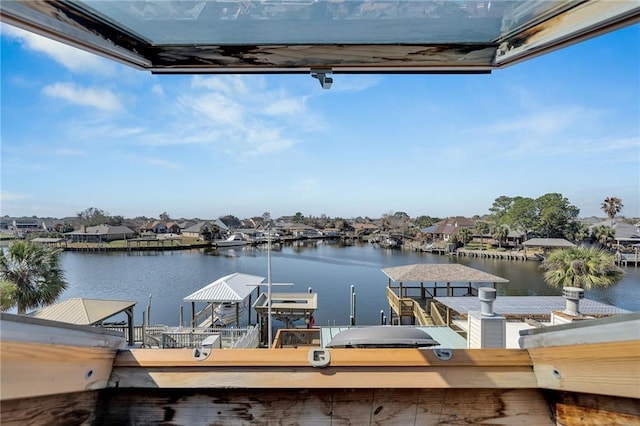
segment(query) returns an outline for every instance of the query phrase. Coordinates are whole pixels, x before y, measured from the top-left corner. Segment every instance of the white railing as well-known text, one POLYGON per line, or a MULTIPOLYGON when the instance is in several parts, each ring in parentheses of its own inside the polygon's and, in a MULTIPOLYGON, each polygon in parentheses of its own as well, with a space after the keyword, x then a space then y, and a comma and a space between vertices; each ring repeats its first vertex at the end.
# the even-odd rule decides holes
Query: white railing
MULTIPOLYGON (((145 326, 134 326, 134 341, 137 343, 142 343, 144 333, 144 344, 151 347, 176 348, 194 348, 200 346, 203 340, 212 335, 220 335, 223 347, 228 348, 254 348, 259 346, 259 331, 257 327, 251 326, 244 328, 218 327, 209 328, 197 327, 171 327, 160 325, 145 326)), ((128 339, 128 327, 124 326, 109 326, 105 328, 122 332, 125 338, 128 339)))
POLYGON ((195 348, 201 346, 203 340, 212 335, 220 335, 223 348, 243 348, 258 347, 258 342, 259 334, 256 327, 251 326, 244 328, 228 328, 224 327, 204 328, 166 327, 162 334, 162 348, 195 348))

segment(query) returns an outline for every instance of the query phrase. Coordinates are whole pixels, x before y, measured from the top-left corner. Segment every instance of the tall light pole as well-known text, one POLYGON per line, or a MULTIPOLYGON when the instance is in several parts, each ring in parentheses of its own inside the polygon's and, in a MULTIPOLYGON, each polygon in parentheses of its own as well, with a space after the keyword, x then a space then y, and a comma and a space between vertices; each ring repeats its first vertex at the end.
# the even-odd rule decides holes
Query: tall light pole
POLYGON ((267 227, 268 236, 267 256, 268 254, 267 265, 268 295, 267 297, 268 309, 268 348, 271 349, 272 347, 272 316, 271 295, 272 289, 271 266, 271 234, 270 227, 267 227))

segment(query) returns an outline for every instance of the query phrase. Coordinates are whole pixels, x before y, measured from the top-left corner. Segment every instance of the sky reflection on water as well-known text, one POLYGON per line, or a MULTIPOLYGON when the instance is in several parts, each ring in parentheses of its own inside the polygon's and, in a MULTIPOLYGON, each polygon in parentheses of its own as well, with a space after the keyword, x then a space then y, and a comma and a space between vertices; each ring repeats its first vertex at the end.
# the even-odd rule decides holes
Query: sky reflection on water
MULTIPOLYGON (((357 298, 357 324, 379 324, 381 310, 387 315, 389 310, 386 300, 387 277, 381 272, 382 268, 418 263, 446 263, 457 262, 509 279, 509 283, 498 285, 498 295, 561 295, 560 291, 546 285, 543 280, 539 262, 508 261, 495 259, 457 258, 413 252, 404 252, 381 249, 372 245, 344 246, 319 241, 274 248, 272 252, 272 283, 294 283, 293 287, 274 287, 273 292, 306 292, 310 286, 318 295, 317 325, 347 324, 349 320, 350 286, 354 284, 357 298)), ((181 301, 185 296, 222 276, 236 272, 267 276, 267 248, 246 247, 241 249, 234 249, 206 251, 201 250, 102 254, 69 252, 63 253, 62 264, 69 287, 60 299, 74 297, 99 298, 136 301, 135 322, 141 323, 143 311, 151 298, 151 322, 172 325, 179 324, 180 306, 184 306, 185 319, 190 315, 190 305, 181 301)), ((585 297, 634 311, 640 311, 640 268, 625 268, 626 276, 618 285, 609 289, 587 291, 585 297)))

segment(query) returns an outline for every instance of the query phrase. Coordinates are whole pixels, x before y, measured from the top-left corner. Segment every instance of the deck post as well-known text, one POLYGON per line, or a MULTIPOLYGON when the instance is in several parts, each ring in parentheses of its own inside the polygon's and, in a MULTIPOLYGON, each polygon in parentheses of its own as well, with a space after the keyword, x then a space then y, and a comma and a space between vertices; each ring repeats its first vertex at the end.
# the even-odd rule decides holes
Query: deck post
POLYGON ((133 346, 135 342, 134 341, 134 324, 133 311, 133 307, 129 307, 131 308, 126 309, 125 312, 127 316, 127 323, 129 336, 128 337, 128 344, 129 346, 133 346))

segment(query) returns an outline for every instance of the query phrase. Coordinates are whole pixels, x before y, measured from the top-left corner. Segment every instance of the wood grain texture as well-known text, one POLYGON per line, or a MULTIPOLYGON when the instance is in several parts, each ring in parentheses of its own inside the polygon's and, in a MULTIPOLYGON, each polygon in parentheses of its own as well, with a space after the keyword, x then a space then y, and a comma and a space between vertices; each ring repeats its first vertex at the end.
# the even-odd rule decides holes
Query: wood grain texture
POLYGON ((371 367, 351 368, 332 367, 321 369, 315 369, 311 367, 268 368, 260 367, 200 369, 176 368, 114 368, 108 387, 133 388, 236 388, 242 389, 291 388, 303 389, 310 388, 378 388, 382 387, 409 388, 537 388, 536 379, 530 367, 417 367, 375 368, 371 367))
POLYGON ((115 350, 105 348, 29 343, 0 341, 0 396, 2 400, 93 390, 104 388, 107 384, 112 371, 112 365, 116 354, 115 350))
POLYGON ((529 349, 538 383, 541 388, 625 397, 640 399, 640 339, 631 341, 615 342, 529 349))
POLYGON ((8 400, 1 400, 0 405, 0 423, 4 426, 56 426, 91 425, 95 419, 95 410, 98 399, 98 391, 87 391, 83 392, 8 400))
POLYGON ((432 350, 408 349, 330 349, 331 361, 327 368, 315 368, 310 365, 307 357, 309 348, 291 348, 274 350, 254 349, 213 351, 210 357, 202 362, 193 359, 191 350, 170 350, 138 349, 119 352, 109 386, 135 388, 295 388, 377 388, 382 386, 396 388, 529 388, 537 385, 527 352, 520 350, 454 350, 452 359, 446 361, 438 359, 432 350))
MULTIPOLYGON (((384 349, 330 349, 332 367, 379 367, 436 366, 517 367, 531 367, 531 361, 526 350, 514 349, 489 349, 475 350, 459 349, 453 350, 453 357, 447 361, 439 360, 431 349, 384 349)), ((310 366, 307 357, 309 348, 285 348, 276 350, 254 349, 235 349, 213 351, 210 357, 203 361, 197 361, 192 356, 192 351, 187 349, 135 349, 120 351, 114 363, 114 367, 199 367, 285 367, 310 366)))
POLYGON ((129 391, 121 389, 117 391, 106 391, 102 404, 101 424, 242 425, 412 425, 511 424, 544 426, 553 424, 548 406, 540 391, 529 389, 507 390, 464 390, 370 389, 289 390, 285 389, 255 390, 218 390, 210 389, 129 391))

